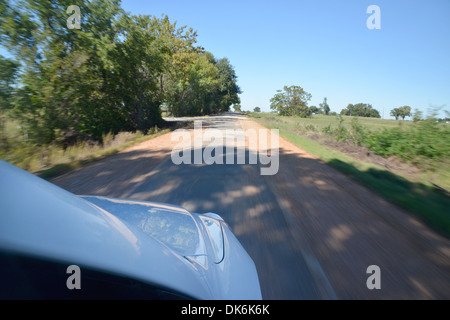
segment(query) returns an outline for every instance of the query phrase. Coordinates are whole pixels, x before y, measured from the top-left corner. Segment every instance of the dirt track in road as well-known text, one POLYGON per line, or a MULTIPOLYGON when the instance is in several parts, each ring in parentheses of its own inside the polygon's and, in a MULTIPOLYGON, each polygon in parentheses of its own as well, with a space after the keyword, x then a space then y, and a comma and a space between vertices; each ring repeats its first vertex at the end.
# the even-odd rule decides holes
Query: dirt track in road
MULTIPOLYGON (((223 182, 213 193, 205 194, 202 198, 214 207, 213 196, 222 199, 224 216, 257 265, 264 297, 272 299, 307 298, 335 299, 450 299, 450 241, 437 234, 415 218, 281 137, 279 137, 279 171, 275 176, 252 177, 260 172, 246 166, 238 172, 242 179, 242 172, 250 174, 238 182, 233 175, 235 171, 231 171, 221 179, 230 179, 230 183, 223 182), (369 275, 366 271, 369 265, 378 265, 381 271, 381 290, 369 290, 365 284, 369 275), (295 285, 301 293, 302 280, 312 284, 304 296, 297 295, 295 285), (235 186, 243 181, 248 184, 237 193, 234 189, 226 190, 228 185, 235 186), (247 192, 250 197, 261 190, 265 192, 250 201, 241 198, 247 192), (257 202, 266 199, 268 194, 274 202, 259 206, 257 202), (241 207, 242 215, 234 214, 233 202, 241 207), (263 240, 267 245, 266 250, 258 246, 263 240), (305 264, 305 269, 298 269, 294 262, 300 266, 305 264), (303 279, 295 273, 305 273, 303 279), (232 201, 225 201, 225 197, 231 197, 232 201), (297 256, 301 256, 302 261, 296 261, 297 256)), ((171 132, 70 173, 52 180, 56 184, 74 193, 101 195, 123 198, 129 197, 158 201, 178 201, 190 210, 205 208, 180 195, 180 189, 172 181, 179 174, 169 176, 170 153, 176 142, 171 141, 171 132)), ((265 129, 252 120, 237 120, 243 129, 265 129)), ((184 167, 183 176, 192 180, 196 173, 184 167)), ((215 173, 202 178, 214 179, 215 173)))

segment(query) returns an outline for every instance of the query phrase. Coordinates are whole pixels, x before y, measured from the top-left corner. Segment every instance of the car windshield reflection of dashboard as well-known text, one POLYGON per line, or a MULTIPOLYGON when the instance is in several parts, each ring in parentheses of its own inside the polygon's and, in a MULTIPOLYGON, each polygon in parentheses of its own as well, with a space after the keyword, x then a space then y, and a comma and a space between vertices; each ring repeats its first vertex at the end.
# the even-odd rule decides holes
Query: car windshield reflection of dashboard
POLYGON ((205 254, 203 239, 200 235, 195 221, 190 214, 181 208, 175 211, 171 206, 166 209, 163 205, 154 206, 141 202, 123 200, 100 197, 84 197, 89 201, 105 210, 127 223, 137 227, 150 236, 157 239, 178 253, 183 256, 200 256, 205 254))

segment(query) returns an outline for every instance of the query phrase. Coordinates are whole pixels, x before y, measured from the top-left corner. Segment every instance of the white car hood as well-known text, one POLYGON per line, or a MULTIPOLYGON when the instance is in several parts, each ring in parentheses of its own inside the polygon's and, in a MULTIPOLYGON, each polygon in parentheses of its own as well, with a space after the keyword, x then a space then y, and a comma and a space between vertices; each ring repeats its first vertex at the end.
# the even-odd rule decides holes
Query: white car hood
POLYGON ((12 165, 0 160, 0 249, 46 258, 56 259, 67 263, 87 266, 135 278, 180 292, 186 292, 187 287, 193 298, 204 299, 213 299, 211 292, 196 266, 168 246, 149 236, 137 228, 130 227, 115 216, 85 200, 12 165))

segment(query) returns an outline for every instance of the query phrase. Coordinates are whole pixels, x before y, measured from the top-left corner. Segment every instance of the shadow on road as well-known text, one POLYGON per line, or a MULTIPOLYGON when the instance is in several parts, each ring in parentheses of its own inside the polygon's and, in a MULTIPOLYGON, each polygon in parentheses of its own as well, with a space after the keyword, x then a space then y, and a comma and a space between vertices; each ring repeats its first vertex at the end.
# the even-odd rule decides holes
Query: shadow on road
MULTIPOLYGON (((302 156, 280 147, 280 170, 275 176, 260 176, 260 165, 243 164, 201 165, 184 164, 174 165, 170 159, 170 150, 166 149, 155 151, 132 151, 119 154, 57 179, 53 182, 77 194, 90 194, 162 202, 180 205, 193 212, 215 212, 222 216, 255 262, 259 274, 263 299, 403 299, 450 298, 450 246, 448 240, 438 236, 412 217, 346 176, 316 159, 302 156), (370 265, 379 265, 382 274, 381 290, 369 290, 365 284, 369 275, 365 272, 370 265)), ((246 160, 251 156, 247 149, 246 160)))

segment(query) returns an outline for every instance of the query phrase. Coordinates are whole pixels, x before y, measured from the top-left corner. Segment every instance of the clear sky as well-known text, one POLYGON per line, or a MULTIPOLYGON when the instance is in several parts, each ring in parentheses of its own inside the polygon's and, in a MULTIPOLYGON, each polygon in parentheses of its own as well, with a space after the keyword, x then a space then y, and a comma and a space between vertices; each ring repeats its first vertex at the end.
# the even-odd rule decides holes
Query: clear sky
POLYGON ((238 77, 238 83, 242 89, 241 102, 242 110, 251 110, 258 105, 263 111, 269 111, 270 98, 285 85, 299 85, 313 95, 309 105, 319 105, 326 96, 332 111, 339 112, 350 103, 369 103, 388 119, 391 108, 407 105, 426 111, 432 106, 445 106, 442 110, 450 110, 450 0, 269 0, 154 0, 148 1, 122 0, 122 8, 134 14, 147 14, 159 17, 166 13, 171 20, 198 30, 198 43, 219 58, 227 57, 235 68, 238 77), (381 30, 369 30, 365 23, 371 15, 365 12, 370 5, 378 5, 381 12, 381 30))
MULTIPOLYGON (((270 98, 283 86, 298 85, 313 95, 309 105, 319 105, 326 96, 331 110, 339 112, 350 103, 370 103, 386 118, 390 118, 389 113, 391 109, 405 105, 420 109, 426 114, 430 107, 444 106, 438 116, 445 117, 444 110, 450 110, 450 0, 221 0, 122 0, 122 7, 133 14, 145 14, 159 17, 166 13, 172 21, 178 21, 179 26, 186 25, 198 31, 198 43, 219 58, 227 57, 236 70, 239 85, 243 91, 241 98, 242 110, 251 110, 258 105, 263 111, 270 111, 270 98), (365 23, 371 15, 365 11, 371 5, 377 5, 381 12, 381 30, 369 30, 365 23)), ((0 54, 9 55, 0 48, 0 54)))

